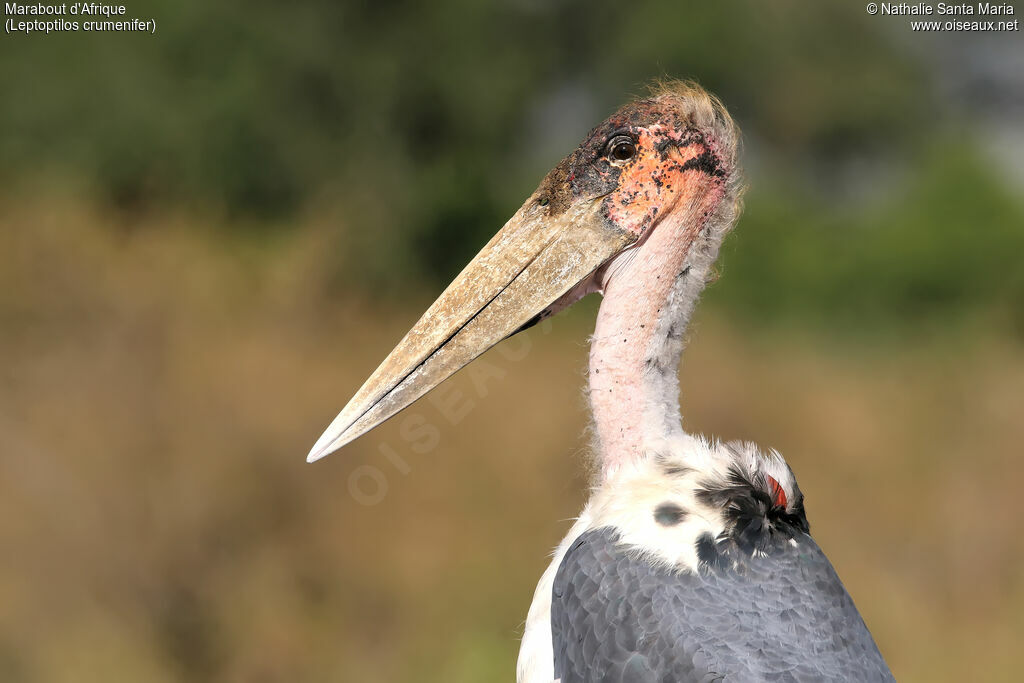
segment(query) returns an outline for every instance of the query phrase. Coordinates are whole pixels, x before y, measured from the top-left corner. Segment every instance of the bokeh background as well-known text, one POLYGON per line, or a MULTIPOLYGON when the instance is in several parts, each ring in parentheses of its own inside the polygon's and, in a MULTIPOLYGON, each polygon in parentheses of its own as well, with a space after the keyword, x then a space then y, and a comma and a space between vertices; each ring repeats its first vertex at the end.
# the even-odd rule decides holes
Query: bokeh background
POLYGON ((594 3, 565 0, 257 3, 154 0, 128 4, 128 15, 158 20, 157 35, 2 35, 0 54, 0 682, 179 681, 511 681, 523 619, 537 579, 586 495, 583 372, 595 300, 502 345, 401 416, 316 467, 303 462, 313 440, 447 281, 591 127, 656 76, 693 77, 721 96, 745 131, 746 212, 722 251, 721 278, 705 295, 683 366, 683 409, 690 430, 773 445, 786 455, 806 492, 811 522, 901 681, 1017 680, 1024 629, 1024 533, 1019 506, 1024 459, 1024 52, 1020 33, 913 33, 906 18, 868 17, 861 2, 594 3))

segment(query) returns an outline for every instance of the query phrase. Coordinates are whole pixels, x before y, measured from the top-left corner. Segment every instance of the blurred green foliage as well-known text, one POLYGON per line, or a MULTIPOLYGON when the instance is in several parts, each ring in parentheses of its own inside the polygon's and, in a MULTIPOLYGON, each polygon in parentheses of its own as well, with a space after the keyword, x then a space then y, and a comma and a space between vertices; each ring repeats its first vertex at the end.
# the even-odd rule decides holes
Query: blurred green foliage
POLYGON ((301 229, 305 213, 328 209, 338 219, 337 264, 339 286, 379 296, 442 283, 502 224, 544 173, 605 115, 656 76, 694 77, 721 96, 745 130, 755 162, 741 239, 731 240, 725 265, 731 275, 712 301, 759 312, 766 321, 798 308, 828 323, 955 314, 1019 299, 1022 284, 1005 262, 1021 249, 1020 200, 1003 190, 965 138, 954 151, 934 149, 932 141, 959 124, 941 115, 924 70, 858 7, 837 3, 776 2, 682 3, 666 0, 600 4, 571 0, 368 2, 312 0, 299 4, 157 0, 129 11, 158 19, 157 35, 38 35, 7 38, 1 60, 0 177, 6 185, 51 187, 59 177, 97 201, 127 215, 172 210, 224 216, 223 224, 266 230, 301 229), (863 162, 868 191, 855 203, 844 190, 853 169, 863 162))
POLYGON ((1020 267, 1024 246, 1024 207, 969 147, 928 148, 905 179, 868 206, 837 206, 809 193, 774 192, 771 182, 751 195, 750 208, 740 223, 741 236, 729 239, 723 259, 728 276, 721 279, 709 296, 742 308, 745 319, 797 321, 815 318, 823 325, 834 325, 845 331, 887 323, 901 332, 914 329, 930 334, 953 321, 993 324, 1024 338, 1024 274, 1020 267))

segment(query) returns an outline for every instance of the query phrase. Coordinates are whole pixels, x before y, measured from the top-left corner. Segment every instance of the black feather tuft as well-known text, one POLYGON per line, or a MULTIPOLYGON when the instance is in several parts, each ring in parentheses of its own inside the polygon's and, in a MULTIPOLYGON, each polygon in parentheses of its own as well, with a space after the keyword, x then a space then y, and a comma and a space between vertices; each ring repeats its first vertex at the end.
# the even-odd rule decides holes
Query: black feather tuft
POLYGON ((700 567, 716 569, 723 565, 723 558, 714 539, 710 533, 704 533, 697 539, 696 546, 697 554, 700 567))
POLYGON ((732 467, 724 484, 707 484, 697 492, 698 499, 705 504, 722 510, 726 520, 726 527, 720 540, 733 543, 748 554, 757 551, 764 552, 781 540, 787 540, 801 533, 807 533, 809 528, 804 509, 802 497, 798 497, 787 509, 774 504, 771 494, 764 486, 755 485, 738 468, 732 467))

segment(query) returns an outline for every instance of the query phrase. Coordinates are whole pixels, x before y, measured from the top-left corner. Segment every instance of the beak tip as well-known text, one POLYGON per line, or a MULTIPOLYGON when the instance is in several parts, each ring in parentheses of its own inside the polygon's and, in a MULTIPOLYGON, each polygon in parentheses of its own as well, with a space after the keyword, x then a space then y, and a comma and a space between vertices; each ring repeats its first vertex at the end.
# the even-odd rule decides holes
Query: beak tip
POLYGON ((322 459, 339 449, 344 442, 341 442, 337 435, 333 435, 330 429, 316 442, 306 457, 306 463, 312 463, 322 459))
POLYGON ((473 259, 399 343, 323 433, 307 456, 307 462, 314 462, 329 455, 399 412, 492 346, 516 332, 582 282, 616 254, 637 240, 635 235, 609 223, 602 215, 602 202, 588 199, 565 211, 554 221, 524 206, 473 259))
POLYGON ((307 455, 306 462, 313 463, 335 452, 358 436, 362 432, 352 433, 351 428, 354 422, 349 413, 350 405, 336 417, 321 435, 307 455))

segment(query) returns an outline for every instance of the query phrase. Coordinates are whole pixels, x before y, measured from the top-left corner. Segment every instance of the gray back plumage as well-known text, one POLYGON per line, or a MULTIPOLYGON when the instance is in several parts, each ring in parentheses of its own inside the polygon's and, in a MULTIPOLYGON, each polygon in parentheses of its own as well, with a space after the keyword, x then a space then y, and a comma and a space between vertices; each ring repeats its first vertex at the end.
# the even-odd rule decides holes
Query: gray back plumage
POLYGON ((701 568, 698 574, 658 566, 633 550, 620 546, 616 530, 606 527, 587 531, 571 546, 558 569, 553 586, 551 616, 555 677, 563 683, 671 683, 725 681, 890 681, 894 679, 855 606, 827 558, 811 537, 800 530, 777 535, 754 557, 729 538, 714 542, 708 536, 701 551, 701 568))

